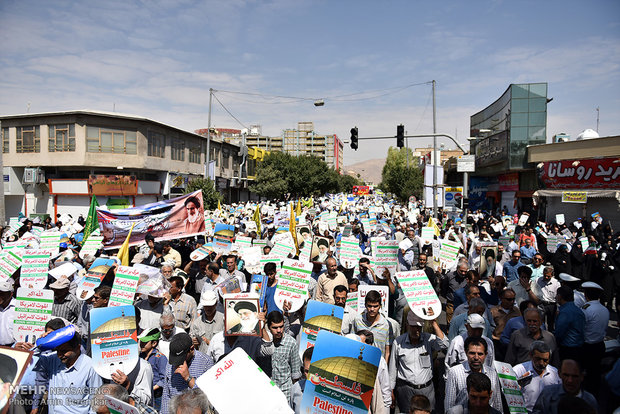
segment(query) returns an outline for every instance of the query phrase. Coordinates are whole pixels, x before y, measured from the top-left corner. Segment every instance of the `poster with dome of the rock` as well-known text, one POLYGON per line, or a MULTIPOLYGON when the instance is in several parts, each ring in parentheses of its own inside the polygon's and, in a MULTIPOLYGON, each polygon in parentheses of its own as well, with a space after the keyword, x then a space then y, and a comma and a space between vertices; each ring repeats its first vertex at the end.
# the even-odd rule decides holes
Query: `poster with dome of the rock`
POLYGON ((138 365, 139 354, 135 310, 134 306, 113 306, 115 307, 95 308, 90 311, 90 337, 93 365, 96 372, 103 378, 112 379, 112 374, 119 370, 124 374, 128 374, 138 365))
POLYGON ((323 330, 318 333, 305 386, 300 412, 317 414, 338 413, 365 414, 369 412, 379 363, 382 356, 379 348, 323 330))
POLYGON ((314 300, 309 300, 306 310, 304 322, 301 329, 301 334, 299 354, 301 359, 305 350, 314 346, 319 331, 324 330, 330 331, 339 334, 341 333, 342 323, 344 312, 344 308, 334 305, 314 300))

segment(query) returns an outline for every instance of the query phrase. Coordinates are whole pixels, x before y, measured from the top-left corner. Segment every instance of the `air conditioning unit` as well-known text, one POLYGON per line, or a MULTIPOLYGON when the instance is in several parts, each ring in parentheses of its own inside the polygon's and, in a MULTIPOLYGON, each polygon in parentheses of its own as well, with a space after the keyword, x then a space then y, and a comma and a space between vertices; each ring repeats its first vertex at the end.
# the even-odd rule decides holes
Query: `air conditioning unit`
POLYGON ((45 171, 41 169, 37 169, 37 171, 36 182, 39 184, 45 184, 47 183, 46 178, 45 171))
POLYGON ((35 184, 37 181, 37 168, 25 168, 24 171, 22 183, 27 184, 35 184))

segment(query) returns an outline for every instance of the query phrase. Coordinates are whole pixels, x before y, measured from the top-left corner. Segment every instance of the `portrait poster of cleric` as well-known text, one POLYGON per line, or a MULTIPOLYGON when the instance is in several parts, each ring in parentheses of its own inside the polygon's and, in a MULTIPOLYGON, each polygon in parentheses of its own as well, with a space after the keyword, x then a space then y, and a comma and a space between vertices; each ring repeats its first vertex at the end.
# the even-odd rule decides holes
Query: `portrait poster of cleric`
POLYGON ((225 335, 230 336, 260 336, 260 326, 258 316, 260 310, 258 298, 240 298, 226 295, 224 298, 225 314, 225 335))
POLYGON ((201 189, 177 198, 119 210, 106 210, 102 208, 97 208, 97 213, 102 235, 104 236, 103 244, 105 249, 117 248, 122 245, 131 230, 129 246, 143 243, 146 233, 152 234, 158 241, 175 239, 183 237, 189 237, 205 233, 204 207, 201 189))

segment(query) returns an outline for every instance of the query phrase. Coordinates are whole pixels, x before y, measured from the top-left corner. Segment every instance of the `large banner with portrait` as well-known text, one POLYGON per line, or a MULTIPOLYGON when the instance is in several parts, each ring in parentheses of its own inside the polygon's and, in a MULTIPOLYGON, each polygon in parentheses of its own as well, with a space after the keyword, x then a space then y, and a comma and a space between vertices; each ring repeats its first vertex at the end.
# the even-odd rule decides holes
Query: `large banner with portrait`
POLYGON ((151 233, 157 241, 174 239, 192 236, 205 233, 204 207, 201 189, 184 196, 126 209, 109 211, 102 208, 97 208, 97 212, 101 233, 104 237, 103 243, 105 249, 119 248, 125 240, 133 225, 129 245, 136 245, 144 243, 144 238, 147 233, 151 233))

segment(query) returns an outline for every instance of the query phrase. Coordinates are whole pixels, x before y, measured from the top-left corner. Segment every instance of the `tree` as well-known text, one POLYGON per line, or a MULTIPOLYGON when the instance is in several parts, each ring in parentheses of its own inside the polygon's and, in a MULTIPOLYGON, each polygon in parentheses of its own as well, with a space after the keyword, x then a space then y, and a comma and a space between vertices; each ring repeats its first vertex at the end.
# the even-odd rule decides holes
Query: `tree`
POLYGON ((363 181, 360 180, 359 173, 357 178, 349 175, 343 174, 339 176, 339 192, 351 193, 353 189, 353 186, 359 185, 363 185, 363 181))
POLYGON ((205 210, 213 210, 217 208, 218 202, 222 200, 222 196, 215 188, 215 186, 212 180, 208 178, 193 178, 188 184, 183 194, 191 193, 198 190, 202 190, 203 201, 205 210))
POLYGON ((418 167, 418 158, 413 156, 409 151, 409 163, 410 167, 407 167, 407 148, 397 148, 389 147, 387 159, 382 171, 382 181, 379 187, 386 193, 392 193, 402 201, 406 201, 412 194, 420 198, 422 190, 423 184, 422 174, 418 167))
POLYGON ((337 192, 339 188, 339 174, 325 163, 322 159, 312 156, 294 156, 290 154, 279 152, 272 152, 264 158, 263 162, 259 163, 256 170, 256 181, 250 186, 250 190, 262 196, 270 198, 283 198, 287 193, 294 197, 298 197, 321 194, 328 192, 337 192))
POLYGON ((283 198, 283 195, 288 192, 287 189, 287 183, 280 172, 275 169, 275 167, 269 165, 257 169, 256 180, 249 187, 251 191, 256 193, 261 196, 269 198, 283 198))

